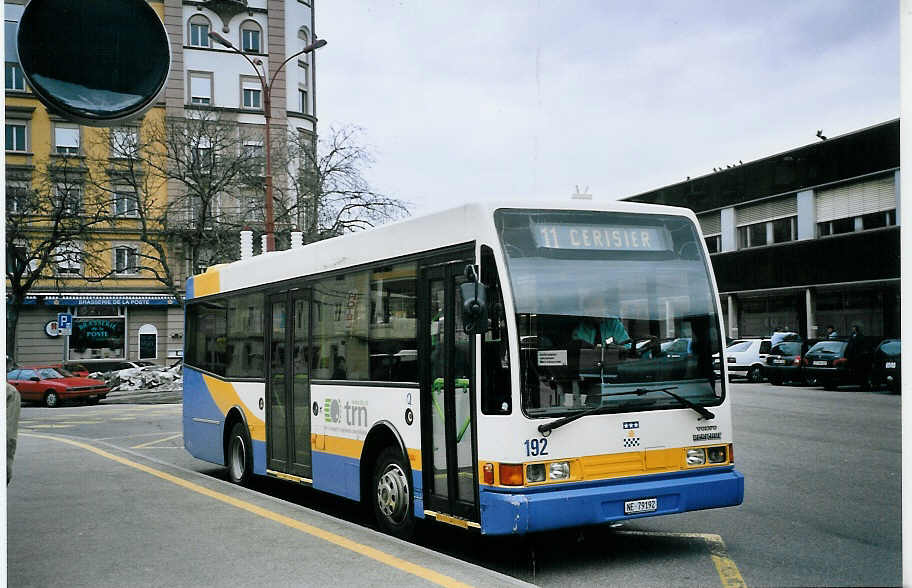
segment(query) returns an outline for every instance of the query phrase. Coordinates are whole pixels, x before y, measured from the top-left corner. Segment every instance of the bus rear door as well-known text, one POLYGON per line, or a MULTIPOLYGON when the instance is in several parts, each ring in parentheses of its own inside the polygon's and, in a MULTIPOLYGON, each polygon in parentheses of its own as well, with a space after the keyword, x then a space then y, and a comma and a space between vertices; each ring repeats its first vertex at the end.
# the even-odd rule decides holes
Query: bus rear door
POLYGON ((267 318, 269 338, 267 364, 268 368, 266 420, 267 430, 267 469, 309 479, 312 475, 310 425, 310 370, 308 354, 310 347, 310 292, 304 289, 270 295, 267 318))

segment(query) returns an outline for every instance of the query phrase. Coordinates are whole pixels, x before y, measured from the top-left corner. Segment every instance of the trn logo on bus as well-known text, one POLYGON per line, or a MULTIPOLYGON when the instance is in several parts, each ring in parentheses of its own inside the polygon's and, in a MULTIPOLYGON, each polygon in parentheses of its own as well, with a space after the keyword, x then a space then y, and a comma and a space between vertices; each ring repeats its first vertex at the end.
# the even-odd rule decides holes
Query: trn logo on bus
POLYGON ((324 418, 327 423, 344 424, 348 426, 361 427, 367 427, 369 423, 368 416, 367 401, 359 400, 344 401, 339 399, 331 398, 326 398, 324 405, 324 418))

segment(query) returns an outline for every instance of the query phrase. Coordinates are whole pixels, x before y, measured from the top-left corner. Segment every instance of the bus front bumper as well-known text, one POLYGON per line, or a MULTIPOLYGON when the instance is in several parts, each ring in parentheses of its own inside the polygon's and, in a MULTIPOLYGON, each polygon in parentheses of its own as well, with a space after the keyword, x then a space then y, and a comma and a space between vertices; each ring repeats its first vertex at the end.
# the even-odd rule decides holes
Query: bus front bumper
POLYGON ((705 509, 739 505, 744 499, 744 476, 730 465, 721 471, 716 469, 588 483, 576 483, 569 487, 559 489, 553 485, 526 489, 513 489, 485 486, 480 487, 481 519, 482 533, 491 535, 522 534, 561 528, 596 524, 705 509), (642 500, 657 498, 657 510, 638 514, 625 514, 625 502, 642 500))

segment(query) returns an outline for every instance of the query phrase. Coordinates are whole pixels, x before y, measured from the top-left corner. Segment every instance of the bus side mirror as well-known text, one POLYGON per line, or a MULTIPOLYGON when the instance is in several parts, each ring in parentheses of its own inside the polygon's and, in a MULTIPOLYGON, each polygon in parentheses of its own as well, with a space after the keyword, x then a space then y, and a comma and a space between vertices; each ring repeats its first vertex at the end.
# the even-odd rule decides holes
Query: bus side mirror
POLYGON ((488 325, 487 287, 479 282, 474 266, 467 265, 465 274, 468 281, 459 285, 463 301, 461 316, 465 333, 469 335, 481 334, 487 331, 488 325))

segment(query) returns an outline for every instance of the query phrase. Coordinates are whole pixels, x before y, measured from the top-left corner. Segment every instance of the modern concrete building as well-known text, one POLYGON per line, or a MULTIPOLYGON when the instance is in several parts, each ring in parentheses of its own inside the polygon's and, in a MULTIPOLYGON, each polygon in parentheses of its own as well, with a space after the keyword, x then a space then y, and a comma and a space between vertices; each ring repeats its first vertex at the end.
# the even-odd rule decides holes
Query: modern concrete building
MULTIPOLYGON (((86 361, 104 358, 147 359, 164 364, 181 358, 183 343, 183 314, 177 299, 146 270, 137 270, 137 258, 146 252, 146 246, 138 240, 139 228, 134 201, 139 195, 120 191, 112 174, 112 220, 73 246, 74 254, 60 257, 52 265, 52 271, 31 289, 18 323, 16 350, 19 363, 49 362, 64 359, 86 361), (48 325, 63 311, 75 316, 73 336, 54 336, 48 325), (90 265, 83 262, 90 252, 103 263, 90 265)), ((172 65, 169 79, 155 106, 129 131, 142 136, 147 126, 166 117, 190 117, 213 112, 222 119, 237 122, 247 147, 263 152, 264 96, 252 66, 243 56, 212 43, 207 33, 217 31, 253 60, 261 62, 271 75, 283 61, 314 40, 313 0, 213 0, 207 1, 149 0, 163 22, 171 43, 172 65)), ((62 165, 68 168, 67 186, 57 188, 78 194, 81 202, 72 212, 84 215, 88 201, 99 198, 88 185, 82 185, 92 161, 110 160, 111 169, 116 168, 115 134, 122 131, 81 127, 48 113, 27 87, 16 59, 15 34, 27 0, 5 0, 6 188, 8 210, 13 210, 26 193, 37 191, 42 177, 58 177, 62 165)), ((272 120, 276 135, 291 129, 311 143, 316 141, 314 54, 306 54, 291 60, 272 85, 272 120)), ((173 284, 182 289, 187 276, 200 268, 191 267, 187 253, 175 242, 168 252, 175 269, 173 284)), ((181 187, 170 180, 155 189, 154 200, 162 206, 177 195, 181 187)), ((26 248, 50 226, 47 219, 36 215, 33 233, 14 246, 26 248)), ((229 200, 243 195, 225 194, 229 200)))
POLYGON ((626 200, 688 207, 697 214, 705 236, 720 293, 728 337, 763 336, 785 326, 811 338, 824 335, 825 327, 832 324, 840 334, 848 334, 851 326, 858 325, 867 336, 900 336, 900 249, 899 220, 900 198, 900 120, 894 120, 828 139, 635 196, 626 200))

